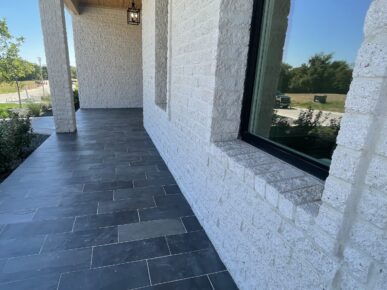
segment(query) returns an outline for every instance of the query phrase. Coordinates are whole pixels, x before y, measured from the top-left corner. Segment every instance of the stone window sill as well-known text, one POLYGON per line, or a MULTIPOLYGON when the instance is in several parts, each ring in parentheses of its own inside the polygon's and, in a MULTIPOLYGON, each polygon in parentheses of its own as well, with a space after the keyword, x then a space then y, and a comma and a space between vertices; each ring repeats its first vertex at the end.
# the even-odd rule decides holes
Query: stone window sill
POLYGON ((298 208, 315 217, 318 214, 324 185, 323 181, 247 143, 240 140, 233 140, 235 141, 219 142, 213 143, 211 147, 211 153, 222 162, 224 166, 241 178, 250 187, 254 188, 257 193, 280 211, 286 217, 290 219, 294 219, 295 213, 298 208))

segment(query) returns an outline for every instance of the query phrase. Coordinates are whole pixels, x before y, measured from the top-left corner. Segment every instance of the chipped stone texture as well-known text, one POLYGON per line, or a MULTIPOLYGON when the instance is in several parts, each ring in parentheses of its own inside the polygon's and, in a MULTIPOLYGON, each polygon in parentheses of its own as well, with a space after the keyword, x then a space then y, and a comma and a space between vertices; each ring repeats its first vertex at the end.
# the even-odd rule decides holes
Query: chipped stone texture
POLYGON ((166 108, 167 98, 167 65, 168 43, 168 0, 159 0, 155 2, 155 58, 156 62, 155 73, 155 103, 162 107, 164 109, 166 108))
POLYGON ((356 114, 346 113, 340 122, 341 129, 337 137, 337 143, 348 148, 356 150, 361 150, 365 145, 367 139, 367 135, 372 124, 372 118, 371 116, 356 114))
POLYGON ((367 184, 372 187, 380 190, 385 194, 387 194, 387 157, 380 156, 376 155, 374 155, 370 164, 366 177, 366 184, 367 184))
POLYGON ((358 211, 364 220, 366 220, 373 224, 382 229, 387 227, 387 195, 377 190, 372 189, 372 190, 368 189, 363 193, 359 202, 359 206, 358 211))
POLYGON ((360 252, 356 249, 351 246, 347 246, 344 250, 344 261, 350 272, 356 277, 363 283, 367 282, 369 272, 372 261, 372 259, 368 256, 363 253, 360 252))
POLYGON ((141 24, 138 26, 127 24, 127 18, 126 10, 90 7, 83 7, 81 15, 73 15, 74 45, 77 63, 77 72, 79 87, 80 104, 81 108, 117 108, 142 107, 142 65, 141 24))
POLYGON ((40 0, 40 14, 45 47, 46 59, 48 70, 54 120, 57 133, 67 133, 76 131, 76 125, 72 85, 70 71, 68 47, 64 11, 64 5, 63 0, 40 0))

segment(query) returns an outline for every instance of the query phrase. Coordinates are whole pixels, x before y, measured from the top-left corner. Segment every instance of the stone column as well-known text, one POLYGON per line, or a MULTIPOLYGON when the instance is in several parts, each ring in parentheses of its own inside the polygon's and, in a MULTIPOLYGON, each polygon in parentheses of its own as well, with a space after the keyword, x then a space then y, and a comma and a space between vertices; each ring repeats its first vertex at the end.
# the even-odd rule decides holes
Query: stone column
POLYGON ((54 119, 57 133, 68 133, 76 131, 76 125, 74 105, 70 70, 68 48, 64 11, 64 4, 63 0, 40 0, 40 12, 42 28, 44 39, 46 58, 51 94, 54 119))

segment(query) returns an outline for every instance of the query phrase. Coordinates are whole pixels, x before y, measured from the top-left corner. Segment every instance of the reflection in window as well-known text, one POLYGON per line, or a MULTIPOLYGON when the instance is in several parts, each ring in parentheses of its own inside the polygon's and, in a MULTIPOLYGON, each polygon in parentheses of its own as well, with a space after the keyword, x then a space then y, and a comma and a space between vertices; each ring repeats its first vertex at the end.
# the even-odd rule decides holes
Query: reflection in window
POLYGON ((249 133, 283 146, 292 151, 328 166, 335 146, 346 97, 352 78, 353 62, 362 39, 362 27, 366 11, 371 1, 369 0, 356 4, 348 0, 265 0, 261 23, 254 86, 248 128, 249 133))

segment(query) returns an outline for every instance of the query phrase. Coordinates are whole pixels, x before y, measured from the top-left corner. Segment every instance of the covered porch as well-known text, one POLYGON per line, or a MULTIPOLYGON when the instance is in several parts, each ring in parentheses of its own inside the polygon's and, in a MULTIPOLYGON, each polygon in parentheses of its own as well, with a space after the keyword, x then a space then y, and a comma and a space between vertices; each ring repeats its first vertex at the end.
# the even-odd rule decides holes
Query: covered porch
POLYGON ((0 289, 138 289, 236 289, 235 285, 170 173, 143 127, 142 109, 116 109, 112 110, 81 110, 77 112, 78 133, 53 135, 37 150, 6 180, 0 186, 0 289))

